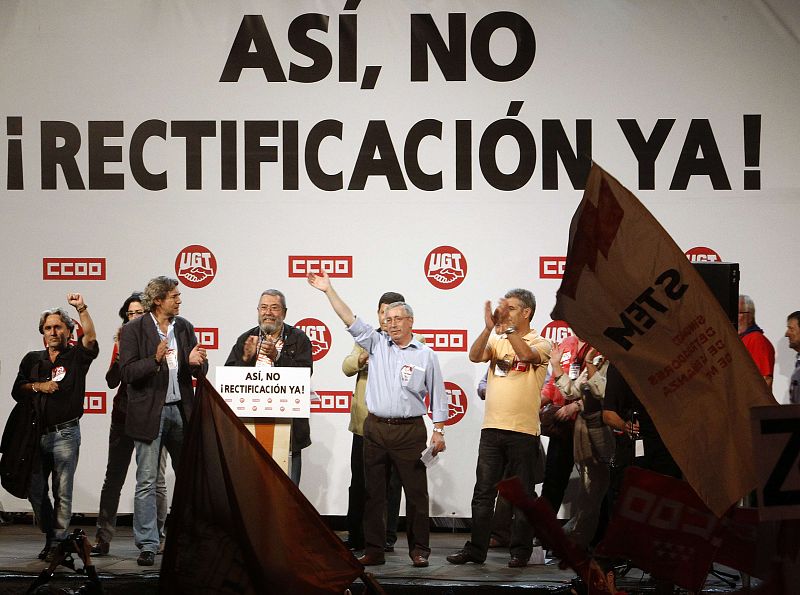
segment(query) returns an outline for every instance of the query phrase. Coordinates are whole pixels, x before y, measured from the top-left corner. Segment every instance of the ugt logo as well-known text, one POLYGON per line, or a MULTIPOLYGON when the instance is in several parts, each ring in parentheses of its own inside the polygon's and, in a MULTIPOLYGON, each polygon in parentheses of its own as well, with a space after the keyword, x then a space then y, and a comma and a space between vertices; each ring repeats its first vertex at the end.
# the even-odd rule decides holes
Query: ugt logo
POLYGON ((175 263, 175 271, 177 276, 182 283, 188 287, 193 288, 200 288, 204 287, 212 282, 215 276, 217 269, 217 262, 212 252, 206 247, 199 245, 191 245, 186 247, 177 255, 175 263))
POLYGON ((542 328, 541 335, 545 338, 553 343, 559 343, 569 336, 574 334, 572 330, 566 322, 558 320, 559 321, 553 321, 549 323, 542 328))
POLYGON ((722 260, 719 254, 711 248, 699 246, 689 249, 684 253, 690 262, 721 262, 722 260))
POLYGON ((293 325, 300 329, 307 335, 311 342, 312 348, 312 357, 313 361, 317 361, 323 358, 327 354, 330 349, 331 343, 331 333, 327 326, 322 322, 314 318, 304 318, 293 325))
POLYGON ((462 283, 466 276, 467 270, 467 262, 462 252, 452 246, 439 246, 431 251, 426 257, 424 268, 427 280, 434 286, 440 289, 447 290, 453 289, 462 283))
MULTIPOLYGON (((444 383, 446 397, 448 400, 448 418, 444 423, 447 427, 456 424, 463 418, 466 413, 468 405, 468 399, 467 395, 460 386, 452 382, 446 381, 444 383)), ((425 405, 430 410, 430 394, 425 395, 425 405)), ((428 415, 432 420, 432 415, 429 411, 428 415)))

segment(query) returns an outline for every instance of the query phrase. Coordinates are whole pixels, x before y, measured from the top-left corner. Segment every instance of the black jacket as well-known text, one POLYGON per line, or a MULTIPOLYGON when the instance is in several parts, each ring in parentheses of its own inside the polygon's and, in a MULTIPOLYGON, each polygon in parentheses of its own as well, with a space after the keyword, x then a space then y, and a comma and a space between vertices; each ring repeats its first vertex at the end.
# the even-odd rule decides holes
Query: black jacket
MULTIPOLYGON (((313 364, 311 342, 302 330, 284 323, 281 335, 284 344, 279 356, 273 364, 277 367, 309 367, 313 374, 313 364)), ((311 445, 309 420, 305 418, 294 418, 292 424, 290 450, 296 452, 311 445)), ((244 344, 249 336, 258 336, 260 331, 258 325, 239 336, 225 363, 226 366, 246 366, 255 367, 256 357, 247 363, 243 361, 244 344)))
MULTIPOLYGON (((158 436, 162 409, 166 400, 166 393, 169 382, 169 370, 165 361, 159 366, 153 357, 161 340, 150 313, 145 315, 124 325, 120 332, 119 362, 122 382, 126 384, 128 399, 125 429, 127 435, 136 440, 150 442, 158 436)), ((193 327, 186 319, 175 317, 175 334, 178 345, 178 380, 181 403, 186 420, 190 419, 194 398, 192 379, 206 373, 207 363, 200 367, 191 367, 187 358, 197 342, 193 327)))

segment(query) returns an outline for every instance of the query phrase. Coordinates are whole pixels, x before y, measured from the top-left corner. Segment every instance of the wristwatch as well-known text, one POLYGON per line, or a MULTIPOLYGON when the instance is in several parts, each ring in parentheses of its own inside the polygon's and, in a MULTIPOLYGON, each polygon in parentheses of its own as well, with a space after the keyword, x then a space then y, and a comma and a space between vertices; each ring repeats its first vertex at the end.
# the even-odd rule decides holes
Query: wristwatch
POLYGON ((444 429, 442 428, 434 427, 432 431, 438 433, 442 436, 444 436, 444 429))
POLYGON ((516 328, 513 326, 511 326, 509 327, 502 332, 507 335, 516 332, 516 328))

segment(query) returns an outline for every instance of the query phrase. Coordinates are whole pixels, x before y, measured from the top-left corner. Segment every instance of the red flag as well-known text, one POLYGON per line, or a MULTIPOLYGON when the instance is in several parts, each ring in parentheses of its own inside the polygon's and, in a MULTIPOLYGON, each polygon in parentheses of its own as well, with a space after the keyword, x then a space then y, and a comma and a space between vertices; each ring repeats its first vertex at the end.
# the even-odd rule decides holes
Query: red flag
POLYGON ((698 495, 719 516, 755 486, 757 481, 751 444, 749 410, 752 406, 776 404, 753 362, 716 299, 675 242, 633 194, 599 167, 593 164, 582 201, 572 221, 565 272, 551 318, 568 322, 575 332, 609 358, 617 366, 647 410, 674 459, 698 495))
POLYGON ((669 580, 689 590, 698 591, 702 588, 718 547, 723 523, 703 503, 687 482, 636 467, 630 467, 626 472, 621 494, 603 540, 596 549, 596 555, 615 557, 620 556, 630 559, 635 566, 649 572, 659 578, 669 580))
POLYGON ((518 477, 502 480, 498 485, 499 494, 524 513, 540 541, 553 550, 562 562, 562 567, 568 565, 576 572, 587 586, 589 595, 626 595, 617 591, 613 585, 608 583, 606 575, 597 563, 567 537, 553 510, 544 498, 532 498, 526 495, 518 477))
POLYGON ((313 507, 232 412, 204 377, 198 383, 196 403, 186 434, 175 488, 166 548, 160 576, 160 592, 172 594, 219 593, 242 594, 271 592, 298 595, 325 593, 342 593, 364 570, 335 534, 329 529, 313 507))

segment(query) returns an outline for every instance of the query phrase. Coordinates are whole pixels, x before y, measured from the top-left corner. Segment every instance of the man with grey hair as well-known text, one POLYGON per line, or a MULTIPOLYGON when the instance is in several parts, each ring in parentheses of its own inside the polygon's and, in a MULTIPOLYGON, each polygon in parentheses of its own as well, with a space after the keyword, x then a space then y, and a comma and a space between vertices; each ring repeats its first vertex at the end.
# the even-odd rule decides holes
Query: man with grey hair
MULTIPOLYGON (((504 476, 518 476, 528 496, 534 497, 534 471, 539 453, 540 422, 539 418, 540 398, 550 356, 551 344, 530 326, 536 304, 532 292, 522 289, 512 289, 500 300, 497 309, 493 311, 489 300, 484 305, 484 327, 470 348, 469 358, 474 363, 489 362, 484 419, 481 431, 472 504, 472 535, 462 549, 448 556, 447 561, 454 564, 475 563, 482 564, 486 558, 490 540, 492 518, 498 483, 504 476), (499 334, 492 332, 498 324, 501 330, 499 334)), ((512 524, 509 567, 516 568, 527 566, 532 553, 532 530, 521 512, 516 511, 512 524)))
POLYGON ((38 444, 38 465, 34 465, 29 498, 40 527, 46 538, 46 545, 38 557, 51 561, 59 542, 67 538, 72 511, 73 480, 77 465, 81 440, 79 419, 83 416, 86 376, 90 366, 99 353, 94 324, 81 293, 68 293, 67 300, 79 314, 82 334, 73 345, 70 340, 76 323, 64 309, 56 308, 44 311, 40 316, 39 331, 44 337, 46 349, 27 353, 21 363, 12 391, 14 400, 33 408, 39 435, 38 444), (48 482, 52 474, 53 503, 48 494, 48 482))
POLYGON ((755 304, 749 295, 740 295, 738 309, 738 332, 739 336, 768 386, 771 390, 772 385, 775 360, 775 351, 773 346, 765 336, 763 331, 755 322, 755 304))
POLYGON ((156 487, 162 446, 168 450, 175 471, 179 467, 185 422, 190 418, 194 395, 192 378, 205 374, 207 367, 207 354, 198 344, 193 326, 185 319, 178 316, 181 303, 178 280, 161 276, 150 280, 143 293, 142 306, 147 313, 123 326, 119 336, 119 362, 122 382, 127 385, 128 405, 125 427, 126 434, 134 439, 137 465, 133 523, 135 545, 141 550, 137 562, 141 566, 153 565, 160 541, 157 519, 157 504, 156 487))
MULTIPOLYGON (((258 325, 250 329, 239 336, 226 361, 225 366, 244 366, 263 367, 267 366, 286 367, 306 367, 313 371, 312 345, 309 339, 302 330, 285 323, 287 308, 284 294, 276 289, 268 289, 261 294, 257 308, 258 325)), ((292 422, 290 442, 290 457, 289 474, 295 485, 299 485, 302 465, 302 450, 311 444, 309 420, 305 418, 294 418, 292 422)))
POLYGON ((414 567, 427 567, 429 554, 429 507, 426 468, 419 455, 426 449, 427 432, 424 420, 428 410, 425 399, 429 393, 434 428, 430 442, 433 456, 445 449, 444 424, 448 417, 449 405, 437 357, 430 347, 414 339, 412 331, 414 315, 410 306, 403 302, 390 303, 385 312, 385 334, 358 318, 334 290, 327 273, 308 274, 309 284, 325 293, 334 311, 347 326, 350 334, 368 353, 370 371, 367 379, 366 400, 368 413, 364 426, 364 454, 367 497, 364 518, 365 554, 358 559, 364 566, 384 564, 386 521, 386 482, 391 466, 397 470, 406 498, 406 516, 409 553, 414 567))

